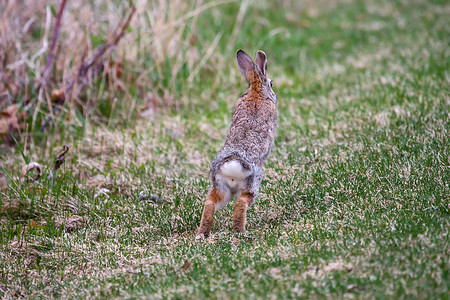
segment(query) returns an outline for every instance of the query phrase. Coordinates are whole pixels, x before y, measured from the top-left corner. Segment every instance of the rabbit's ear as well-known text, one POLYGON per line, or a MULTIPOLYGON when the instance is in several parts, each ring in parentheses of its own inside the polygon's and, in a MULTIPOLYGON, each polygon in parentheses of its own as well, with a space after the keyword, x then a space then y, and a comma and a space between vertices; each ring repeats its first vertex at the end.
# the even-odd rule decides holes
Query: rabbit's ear
POLYGON ((259 50, 258 50, 255 57, 255 62, 257 67, 258 67, 260 74, 266 76, 267 66, 267 59, 266 55, 263 51, 259 50))
POLYGON ((250 56, 242 50, 239 49, 236 54, 238 67, 241 73, 247 80, 249 83, 248 73, 255 70, 255 67, 253 62, 250 56))

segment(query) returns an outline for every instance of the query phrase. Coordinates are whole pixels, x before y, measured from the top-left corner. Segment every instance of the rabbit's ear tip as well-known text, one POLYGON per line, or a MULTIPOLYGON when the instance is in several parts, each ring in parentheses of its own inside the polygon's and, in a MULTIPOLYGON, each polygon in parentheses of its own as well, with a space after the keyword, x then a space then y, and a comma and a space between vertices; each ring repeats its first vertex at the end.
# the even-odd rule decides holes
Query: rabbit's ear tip
POLYGON ((266 56, 265 52, 261 50, 259 50, 258 49, 257 54, 261 55, 266 56))

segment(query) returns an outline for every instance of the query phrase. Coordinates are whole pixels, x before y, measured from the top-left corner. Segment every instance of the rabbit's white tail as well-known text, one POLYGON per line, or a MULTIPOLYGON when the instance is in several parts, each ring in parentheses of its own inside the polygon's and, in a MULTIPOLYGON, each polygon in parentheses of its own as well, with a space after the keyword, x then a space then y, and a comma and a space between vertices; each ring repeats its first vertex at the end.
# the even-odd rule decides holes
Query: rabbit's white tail
POLYGON ((245 170, 242 165, 238 160, 234 160, 227 162, 222 165, 220 172, 223 176, 237 180, 243 180, 248 177, 251 173, 251 171, 249 170, 245 170))
POLYGON ((221 166, 219 173, 218 179, 222 181, 222 183, 226 185, 234 193, 241 189, 245 188, 245 179, 252 174, 252 170, 245 169, 239 160, 233 160, 225 163, 221 166))

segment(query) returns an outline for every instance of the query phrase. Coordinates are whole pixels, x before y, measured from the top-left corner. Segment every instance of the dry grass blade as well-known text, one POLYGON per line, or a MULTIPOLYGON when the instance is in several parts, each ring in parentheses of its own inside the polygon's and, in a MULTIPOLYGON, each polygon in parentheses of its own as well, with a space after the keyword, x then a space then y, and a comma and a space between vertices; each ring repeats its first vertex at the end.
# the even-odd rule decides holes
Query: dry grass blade
POLYGON ((28 203, 17 198, 14 198, 4 201, 1 207, 1 213, 3 214, 7 214, 10 216, 15 216, 20 215, 20 213, 24 211, 24 208, 29 207, 29 203, 28 203))
POLYGON ((68 232, 72 232, 77 230, 83 227, 85 222, 82 216, 75 215, 68 218, 65 223, 65 230, 68 232))
MULTIPOLYGON (((88 84, 93 77, 102 69, 102 59, 106 53, 119 43, 130 23, 133 17, 136 12, 136 8, 134 6, 129 9, 128 16, 122 24, 119 23, 118 27, 113 32, 117 32, 119 27, 120 29, 119 33, 115 35, 111 41, 104 44, 98 47, 94 55, 86 62, 82 61, 76 78, 72 80, 71 84, 66 88, 63 94, 59 99, 58 104, 63 105, 68 95, 72 95, 71 98, 77 97, 81 92, 84 86, 88 84), (89 71, 93 66, 98 66, 94 70, 93 74, 89 75, 89 71), (72 94, 72 90, 76 86, 78 87, 76 92, 72 94)), ((46 129, 50 122, 52 118, 51 114, 46 120, 39 130, 42 132, 46 129)), ((55 114, 59 106, 53 106, 53 114, 55 114)), ((128 13, 126 11, 125 15, 128 13)))
POLYGON ((241 2, 240 8, 238 13, 236 19, 231 35, 228 42, 228 49, 235 47, 235 42, 238 34, 241 29, 242 24, 249 2, 248 0, 245 0, 241 2))
POLYGON ((201 69, 204 66, 211 56, 216 48, 223 34, 223 32, 219 32, 216 36, 214 40, 203 57, 202 59, 189 76, 188 81, 190 84, 194 80, 196 76, 201 69))
POLYGON ((167 24, 164 28, 165 29, 166 29, 173 26, 174 27, 178 26, 182 24, 187 20, 195 16, 200 14, 204 11, 210 9, 214 7, 223 5, 235 2, 237 2, 237 0, 225 0, 223 1, 219 1, 211 2, 201 6, 190 12, 184 15, 172 23, 167 24))

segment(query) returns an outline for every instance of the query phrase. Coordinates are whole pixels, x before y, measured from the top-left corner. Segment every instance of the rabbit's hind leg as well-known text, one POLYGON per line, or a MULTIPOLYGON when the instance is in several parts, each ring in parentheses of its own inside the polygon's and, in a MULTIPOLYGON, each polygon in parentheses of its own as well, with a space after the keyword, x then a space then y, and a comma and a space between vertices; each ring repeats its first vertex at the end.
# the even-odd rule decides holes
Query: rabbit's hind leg
POLYGON ((237 232, 245 232, 246 216, 246 212, 248 208, 252 205, 254 201, 254 197, 253 193, 249 192, 242 192, 236 201, 235 208, 233 215, 233 230, 237 232))
POLYGON ((230 198, 230 191, 223 191, 216 187, 213 187, 209 192, 205 204, 201 220, 200 225, 197 231, 197 236, 203 235, 204 237, 208 237, 210 233, 213 223, 213 217, 215 210, 222 208, 230 198))

